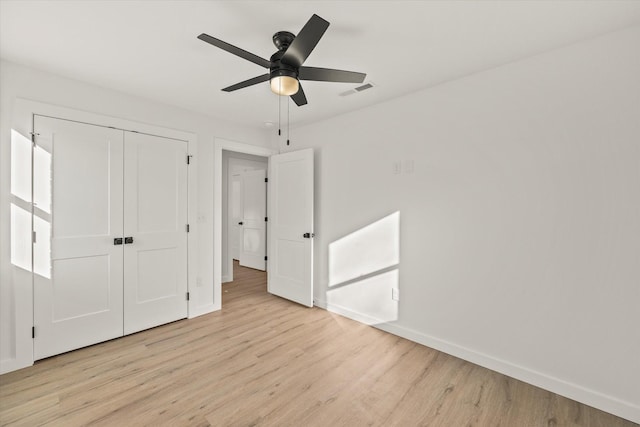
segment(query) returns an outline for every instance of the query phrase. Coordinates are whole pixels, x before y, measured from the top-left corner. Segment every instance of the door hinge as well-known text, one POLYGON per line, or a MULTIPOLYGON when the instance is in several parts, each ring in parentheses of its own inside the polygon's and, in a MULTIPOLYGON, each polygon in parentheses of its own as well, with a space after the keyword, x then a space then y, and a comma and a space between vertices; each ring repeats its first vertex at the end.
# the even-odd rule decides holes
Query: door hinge
POLYGON ((35 244, 37 240, 36 235, 36 231, 32 231, 32 243, 34 243, 35 244))
POLYGON ((267 261, 268 259, 267 255, 266 257, 265 255, 264 260, 267 261))
POLYGON ((268 183, 268 178, 265 178, 264 182, 265 180, 265 183, 268 183))
POLYGON ((32 334, 32 339, 36 338, 35 337, 35 326, 32 326, 31 330, 32 334))
POLYGON ((190 299, 190 294, 188 291, 186 294, 186 300, 189 301, 190 299))
POLYGON ((35 142, 36 136, 39 136, 40 134, 35 132, 31 132, 29 133, 31 137, 31 141, 34 146, 36 145, 36 140, 35 142))
POLYGON ((190 232, 190 225, 188 224, 186 224, 186 231, 187 233, 190 232))
POLYGON ((190 162, 190 161, 193 156, 191 155, 187 155, 187 163, 189 166, 190 162))
POLYGON ((268 222, 268 217, 265 217, 265 222, 268 222))

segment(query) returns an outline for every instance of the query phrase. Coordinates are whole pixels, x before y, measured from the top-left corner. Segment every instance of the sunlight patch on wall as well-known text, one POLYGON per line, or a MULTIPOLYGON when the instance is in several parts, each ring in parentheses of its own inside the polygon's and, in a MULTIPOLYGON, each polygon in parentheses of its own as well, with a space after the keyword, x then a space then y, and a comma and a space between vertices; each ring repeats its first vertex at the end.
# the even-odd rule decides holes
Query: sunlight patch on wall
POLYGON ((52 158, 51 154, 38 145, 34 149, 34 176, 33 191, 34 203, 37 208, 47 213, 51 213, 51 195, 52 191, 51 182, 51 170, 52 158))
POLYGON ((49 279, 51 278, 51 224, 47 221, 42 219, 35 215, 33 225, 37 238, 34 244, 33 255, 33 263, 34 273, 49 279))
POLYGON ((18 198, 30 203, 32 199, 31 196, 32 188, 31 175, 32 141, 13 129, 11 131, 11 193, 18 198))
POLYGON ((397 289, 399 284, 399 269, 394 269, 340 287, 329 289, 327 293, 327 302, 329 306, 345 309, 357 315, 357 320, 370 325, 393 321, 398 319, 398 301, 392 299, 392 289, 397 289))
POLYGON ((365 276, 370 274, 398 264, 400 259, 399 250, 399 236, 400 212, 398 211, 329 244, 329 287, 334 286, 359 277, 365 276))
POLYGON ((398 211, 329 244, 329 288, 326 294, 328 308, 338 309, 357 320, 370 325, 389 322, 398 319, 400 243, 400 212, 398 211))
POLYGON ((12 128, 11 133, 11 191, 14 199, 11 205, 11 260, 12 264, 27 271, 35 273, 46 278, 51 278, 51 225, 50 221, 52 194, 51 178, 52 164, 52 154, 40 146, 34 146, 31 140, 12 128), (32 215, 31 204, 33 199, 34 215, 32 215), (33 162, 33 180, 32 177, 32 160, 33 162))
POLYGON ((16 266, 31 272, 32 256, 32 234, 31 213, 12 203, 11 206, 11 263, 16 266))

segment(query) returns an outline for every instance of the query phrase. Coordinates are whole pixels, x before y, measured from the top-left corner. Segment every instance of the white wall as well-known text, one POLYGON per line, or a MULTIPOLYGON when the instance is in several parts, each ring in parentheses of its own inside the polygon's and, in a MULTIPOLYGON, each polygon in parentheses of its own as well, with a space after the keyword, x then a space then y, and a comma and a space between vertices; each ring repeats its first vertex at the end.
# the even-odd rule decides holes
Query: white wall
POLYGON ((297 130, 291 146, 280 144, 283 151, 314 147, 316 158, 315 297, 316 303, 458 356, 635 421, 640 419, 640 26, 515 62, 297 130), (371 266, 371 257, 354 255, 349 267, 330 258, 330 251, 367 247, 376 236, 392 245, 399 238, 399 262, 394 267, 393 254, 371 266), (393 286, 401 293, 396 314, 387 309, 376 323, 377 307, 387 306, 393 286), (382 229, 381 219, 394 218, 399 211, 399 236, 393 236, 394 220, 382 229), (331 289, 328 284, 336 277, 354 277, 331 289), (359 274, 376 285, 370 289, 357 278, 359 274), (400 162, 400 173, 393 173, 396 162, 400 162), (388 288, 380 293, 380 282, 388 288))
POLYGON ((30 332, 30 324, 27 330, 16 330, 16 318, 22 307, 14 305, 17 298, 20 302, 23 290, 15 284, 24 282, 24 271, 12 266, 10 258, 10 130, 15 120, 24 121, 27 117, 14 117, 14 107, 17 97, 70 108, 193 133, 197 135, 198 143, 195 160, 198 174, 198 223, 195 227, 199 243, 197 254, 190 254, 198 259, 198 276, 201 284, 192 295, 202 306, 213 303, 213 169, 214 137, 225 138, 246 143, 264 146, 269 145, 264 131, 234 125, 206 116, 139 98, 2 61, 0 65, 0 294, 0 361, 3 367, 15 366, 16 340, 23 340, 30 332))
POLYGON ((268 166, 267 158, 253 155, 223 150, 222 155, 222 239, 222 283, 232 281, 233 267, 231 256, 229 249, 229 237, 231 228, 229 211, 230 199, 229 187, 232 175, 241 171, 255 170, 262 169, 267 170, 268 166))

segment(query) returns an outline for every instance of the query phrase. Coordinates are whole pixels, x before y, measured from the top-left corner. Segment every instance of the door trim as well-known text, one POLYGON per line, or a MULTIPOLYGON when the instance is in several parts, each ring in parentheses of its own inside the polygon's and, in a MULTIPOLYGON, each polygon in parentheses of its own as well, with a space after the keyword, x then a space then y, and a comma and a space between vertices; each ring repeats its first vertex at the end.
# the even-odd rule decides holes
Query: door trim
POLYGON ((214 209, 213 216, 213 279, 214 288, 213 291, 213 310, 220 310, 222 306, 221 304, 222 288, 222 151, 225 150, 240 153, 268 157, 279 152, 273 149, 229 140, 218 138, 214 138, 214 181, 213 204, 214 209))

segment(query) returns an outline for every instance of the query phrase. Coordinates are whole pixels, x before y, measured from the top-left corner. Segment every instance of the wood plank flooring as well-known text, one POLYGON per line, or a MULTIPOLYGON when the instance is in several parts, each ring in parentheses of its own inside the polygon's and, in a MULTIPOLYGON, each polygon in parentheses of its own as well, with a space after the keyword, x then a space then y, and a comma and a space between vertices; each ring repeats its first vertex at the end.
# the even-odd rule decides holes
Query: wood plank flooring
POLYGON ((34 366, 0 376, 0 425, 118 426, 159 425, 176 426, 466 426, 634 426, 630 422, 461 360, 317 308, 309 309, 267 294, 265 273, 236 266, 234 282, 223 285, 223 310, 194 319, 181 321, 37 362, 34 366))

